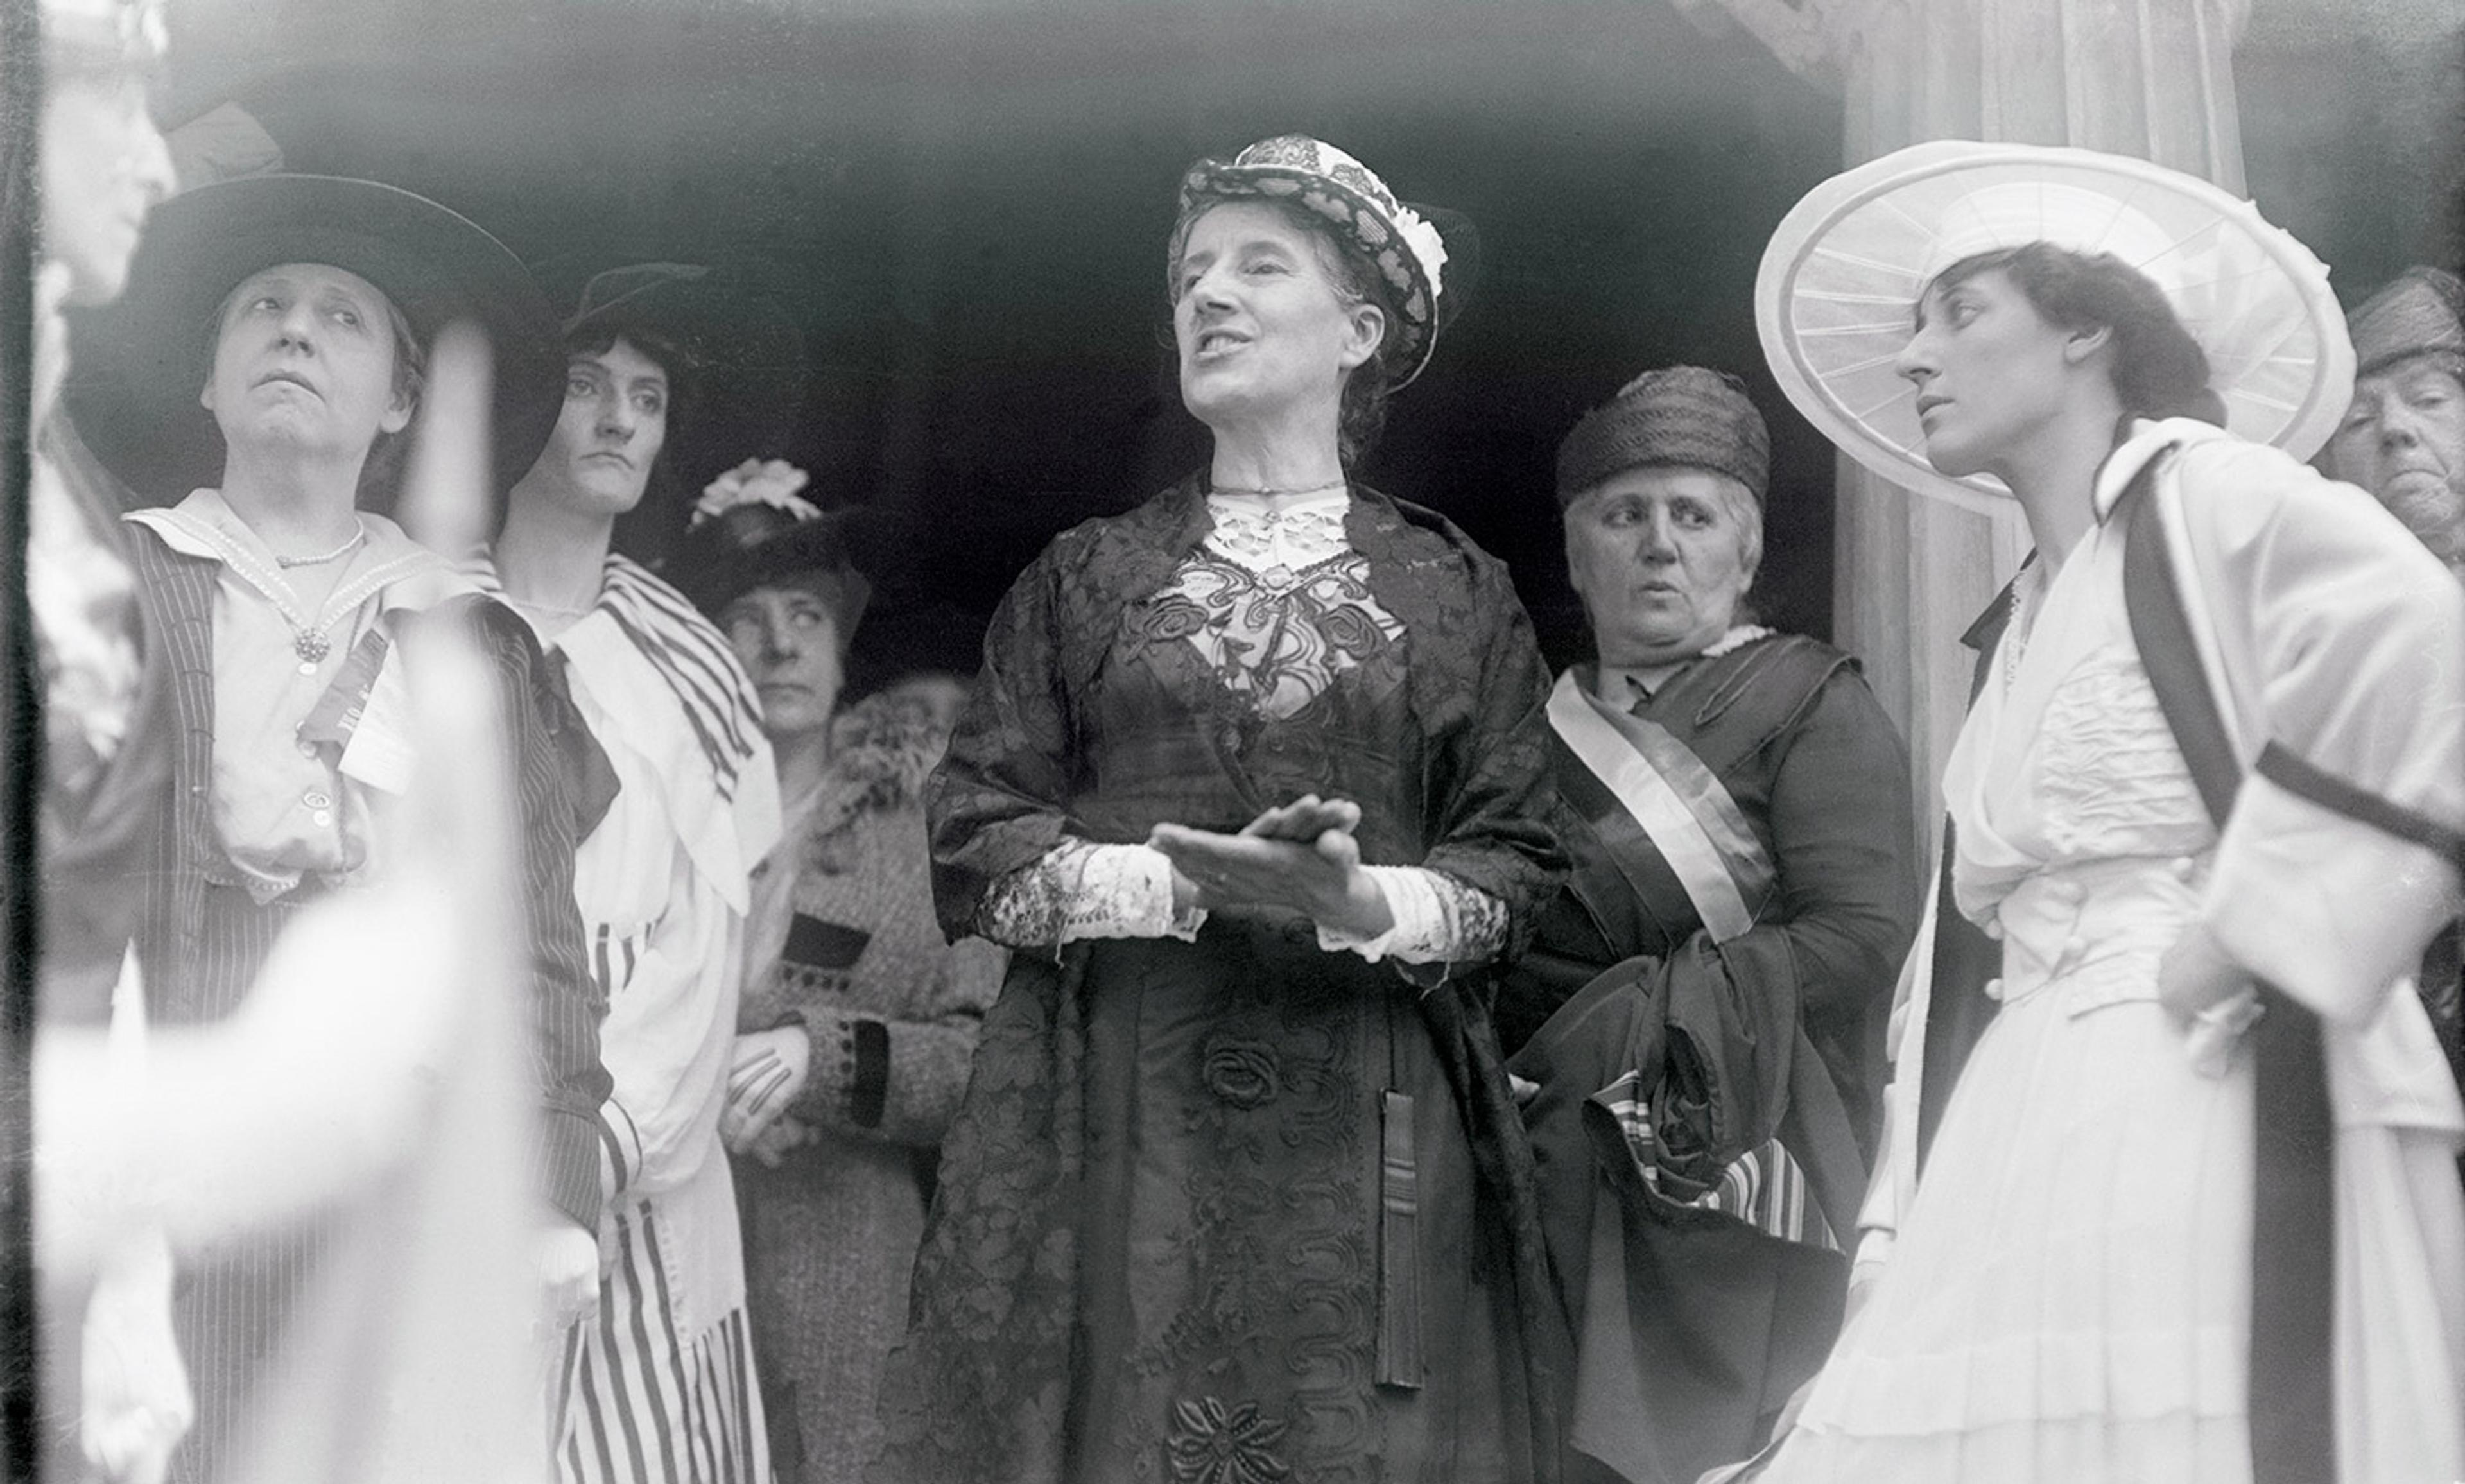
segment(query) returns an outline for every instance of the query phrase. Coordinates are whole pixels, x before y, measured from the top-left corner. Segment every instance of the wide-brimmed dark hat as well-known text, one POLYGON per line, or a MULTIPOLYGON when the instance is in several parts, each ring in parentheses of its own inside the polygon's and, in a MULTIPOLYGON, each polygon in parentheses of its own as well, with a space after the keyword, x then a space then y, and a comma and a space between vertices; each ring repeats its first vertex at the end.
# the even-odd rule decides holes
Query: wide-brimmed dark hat
POLYGON ((318 263, 352 272, 387 295, 426 346, 446 323, 467 319, 486 332, 495 353, 491 433, 497 488, 505 489, 530 466, 553 428, 562 399, 563 366, 552 308, 519 258, 477 223, 426 197, 380 183, 331 176, 272 173, 207 185, 176 195, 152 212, 122 299, 73 316, 75 340, 68 403, 77 426, 108 468, 143 498, 169 500, 219 478, 224 450, 219 429, 198 400, 211 367, 218 310, 231 290, 255 272, 287 263, 318 263))
MULTIPOLYGON (((1453 253, 1458 238, 1469 237, 1469 222, 1452 212, 1442 224, 1428 219, 1437 211, 1401 202, 1361 161, 1330 144, 1302 135, 1284 135, 1254 143, 1230 161, 1204 158, 1188 167, 1180 186, 1179 202, 1185 227, 1198 209, 1210 202, 1266 199, 1294 202, 1322 219, 1366 256, 1383 278, 1399 316, 1394 351, 1388 362, 1388 386, 1399 388, 1413 380, 1428 364, 1440 325, 1454 315, 1440 306, 1451 292, 1460 299, 1453 253)), ((1167 261, 1179 258, 1182 244, 1178 232, 1167 252, 1167 261)))
MULTIPOLYGON (((891 521, 877 512, 849 506, 825 512, 796 497, 774 501, 748 498, 713 510, 708 495, 680 542, 660 565, 659 572, 714 620, 737 598, 757 587, 815 576, 837 603, 842 641, 850 639, 875 593, 874 573, 899 566, 899 537, 891 521)), ((893 578, 894 600, 905 588, 893 578)))

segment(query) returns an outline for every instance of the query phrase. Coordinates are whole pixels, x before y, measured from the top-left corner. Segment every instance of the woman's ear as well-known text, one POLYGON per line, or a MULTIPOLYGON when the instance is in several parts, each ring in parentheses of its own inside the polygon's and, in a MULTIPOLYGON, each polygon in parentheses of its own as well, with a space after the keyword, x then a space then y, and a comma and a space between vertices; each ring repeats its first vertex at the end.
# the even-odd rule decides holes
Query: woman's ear
POLYGON ((1346 319, 1349 333, 1339 358, 1341 367, 1348 371, 1366 363, 1376 351, 1383 340, 1387 327, 1387 316, 1377 305, 1366 301, 1349 306, 1346 319))
POLYGON ((2112 327, 2107 325, 2090 325, 2070 330, 2067 334, 2064 351, 2066 362, 2076 365, 2084 363, 2112 343, 2113 337, 2112 327))
POLYGON ((386 410, 379 420, 379 429, 382 433, 399 432, 410 424, 417 410, 417 392, 410 388, 397 385, 386 410))

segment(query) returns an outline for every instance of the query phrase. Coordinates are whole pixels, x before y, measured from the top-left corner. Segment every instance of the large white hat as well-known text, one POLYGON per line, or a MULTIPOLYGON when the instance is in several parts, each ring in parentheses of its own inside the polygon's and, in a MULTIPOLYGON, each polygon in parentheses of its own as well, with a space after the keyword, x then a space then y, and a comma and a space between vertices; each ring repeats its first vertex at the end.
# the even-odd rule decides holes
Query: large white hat
POLYGON ((1915 410, 1916 388, 1895 365, 1914 331, 1913 310, 1922 289, 1942 269, 1977 253, 2043 241, 2078 252, 2111 254, 2149 276, 2208 357, 2230 431, 2306 458, 2327 439, 2350 398, 2355 359, 2326 269, 2296 237, 2263 220, 2254 206, 2200 179, 2133 158, 2074 148, 1942 141, 1913 145, 1842 173, 1815 188, 1783 219, 1764 255, 1756 289, 1757 330, 1777 381, 1800 411, 1851 455, 1887 480, 1969 507, 2009 497, 2001 482, 1984 475, 1953 480, 1929 464, 1915 410))

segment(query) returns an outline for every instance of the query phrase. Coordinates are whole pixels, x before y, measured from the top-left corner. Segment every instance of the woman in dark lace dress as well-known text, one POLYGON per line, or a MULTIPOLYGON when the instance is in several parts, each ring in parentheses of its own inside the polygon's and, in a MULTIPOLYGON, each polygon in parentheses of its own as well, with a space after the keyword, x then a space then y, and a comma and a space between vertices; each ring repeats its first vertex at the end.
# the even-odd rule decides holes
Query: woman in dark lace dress
POLYGON ((982 932, 1015 950, 1005 991, 987 1020, 916 1276, 911 1332, 884 1380, 882 1480, 1491 1480, 1547 1476, 1555 1427, 1533 1409, 1555 1354, 1530 1170, 1489 1019, 1486 965, 1514 951, 1561 864, 1544 819, 1544 672, 1505 570, 1444 520, 1346 477, 1389 392, 1421 369, 1434 337, 1445 256, 1439 235, 1352 158, 1317 141, 1285 136, 1189 170, 1168 258, 1184 403, 1215 432, 1211 466, 1129 513, 1065 532, 1017 582, 993 622, 973 699, 930 792, 938 905, 948 933, 982 932))

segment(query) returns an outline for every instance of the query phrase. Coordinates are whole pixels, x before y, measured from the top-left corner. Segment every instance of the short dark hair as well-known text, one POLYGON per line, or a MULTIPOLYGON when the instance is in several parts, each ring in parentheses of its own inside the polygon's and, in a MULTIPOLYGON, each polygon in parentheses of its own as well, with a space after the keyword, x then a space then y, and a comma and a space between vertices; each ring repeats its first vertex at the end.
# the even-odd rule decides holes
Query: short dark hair
MULTIPOLYGON (((1348 475, 1370 451, 1382 433, 1392 388, 1390 367, 1401 319, 1380 273, 1365 254, 1337 234, 1332 226, 1306 209, 1284 199, 1258 197, 1256 203, 1274 210, 1309 240, 1339 299, 1348 305, 1367 304, 1380 310, 1385 325, 1379 342, 1367 359, 1349 372, 1341 391, 1338 432, 1340 463, 1348 475)), ((1205 198, 1180 216, 1168 240, 1178 248, 1197 219, 1215 208, 1245 198, 1205 198)), ((1178 264, 1166 263, 1168 283, 1178 284, 1178 264)))
POLYGON ((2110 360, 2113 383, 2126 411, 2148 418, 2188 417, 2221 426, 2227 421, 2223 401, 2210 387, 2210 366, 2205 352, 2181 322, 2164 295, 2147 276, 2108 253, 2081 253, 2040 241, 1970 255, 1943 269, 1925 288, 1928 295, 1991 271, 2002 271, 2049 322, 2065 329, 2105 328, 2111 332, 2115 353, 2110 360))
POLYGON ((664 498, 676 476, 673 458, 679 432, 693 414, 699 377, 706 363, 696 350, 677 336, 644 324, 608 319, 583 325, 565 338, 566 358, 602 355, 620 341, 657 365, 668 380, 664 441, 647 475, 644 503, 664 498))
POLYGON ((568 361, 575 356, 603 354, 621 340, 659 366, 668 381, 667 421, 673 435, 681 405, 689 401, 706 363, 697 350, 678 337, 648 325, 604 321, 580 327, 566 339, 565 347, 568 361))

